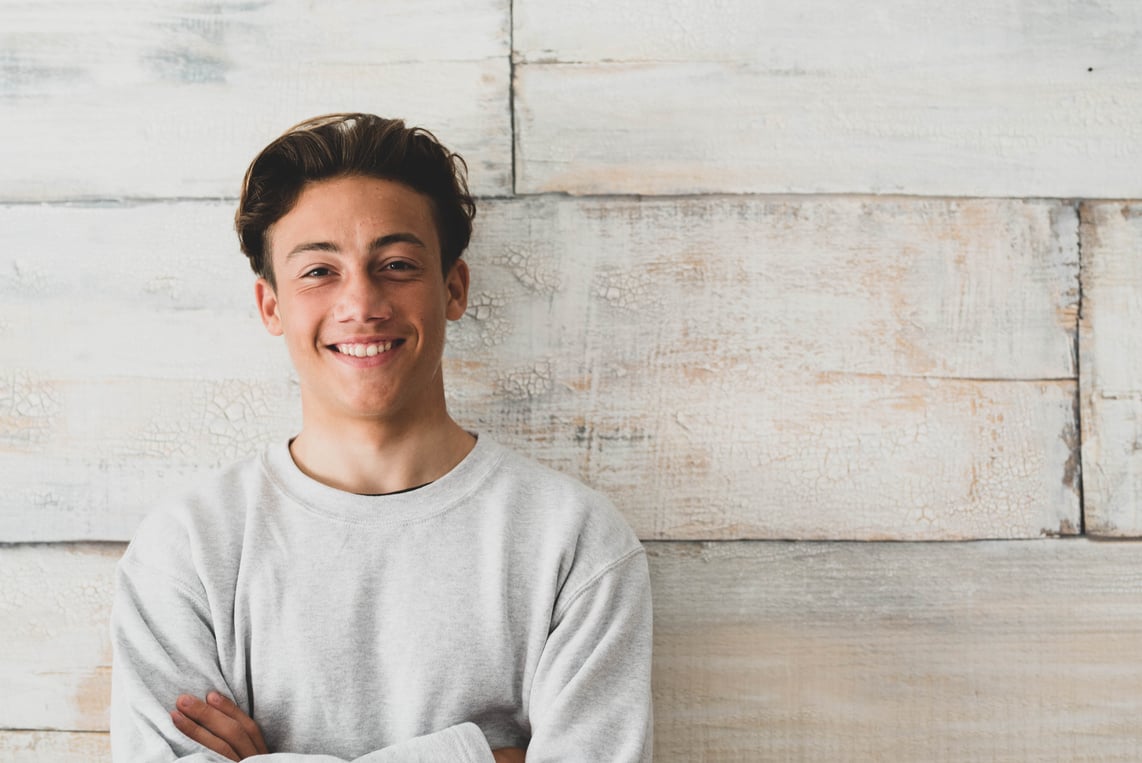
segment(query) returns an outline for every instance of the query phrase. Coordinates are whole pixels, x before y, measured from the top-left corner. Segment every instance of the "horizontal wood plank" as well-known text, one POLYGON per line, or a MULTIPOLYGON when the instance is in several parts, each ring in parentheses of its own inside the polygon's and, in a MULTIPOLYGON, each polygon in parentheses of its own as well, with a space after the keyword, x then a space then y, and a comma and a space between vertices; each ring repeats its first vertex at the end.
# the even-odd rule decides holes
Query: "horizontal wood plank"
POLYGON ((746 539, 945 540, 1036 537, 1079 533, 1075 383, 944 382, 881 377, 772 382, 742 366, 719 364, 709 373, 664 372, 649 385, 627 372, 600 379, 593 399, 582 399, 559 384, 547 386, 562 374, 545 368, 505 382, 511 391, 535 384, 541 395, 455 404, 461 419, 562 471, 578 475, 613 498, 643 539, 746 539), (645 404, 636 411, 620 401, 637 393, 645 404))
MULTIPOLYGON (((519 200, 482 202, 469 258, 474 268, 470 318, 454 341, 463 354, 487 346, 525 358, 561 351, 580 356, 583 331, 620 331, 659 343, 687 341, 704 355, 760 353, 767 366, 785 372, 838 372, 1010 380, 1074 378, 1078 299, 1077 215, 1072 206, 1050 202, 875 199, 783 200, 721 197, 665 200, 519 200)), ((282 366, 251 344, 261 336, 253 300, 253 278, 233 236, 233 203, 191 202, 103 205, 0 205, 0 221, 10 242, 0 256, 0 268, 12 275, 0 284, 0 367, 73 374, 77 355, 87 375, 156 375, 198 378, 204 358, 186 353, 194 338, 176 326, 181 319, 203 334, 220 368, 279 376, 282 366)))
MULTIPOLYGON (((861 538, 934 539, 1032 536, 1077 531, 1073 347, 1077 316, 1077 219, 1072 206, 1046 202, 716 198, 660 200, 531 199, 483 203, 472 251, 473 284, 468 314, 451 332, 446 360, 453 413, 460 421, 585 479, 614 497, 643 538, 861 538)), ((0 270, 16 274, 0 287, 0 469, 7 488, 0 497, 0 538, 11 541, 96 539, 123 540, 158 494, 297 430, 297 389, 279 341, 266 335, 253 312, 250 273, 232 241, 229 204, 187 203, 94 206, 0 206, 0 219, 18 242, 0 254, 0 270)))
MULTIPOLYGON (((1142 703, 1137 691, 1142 669, 1127 658, 1142 635, 1142 544, 1073 540, 958 544, 742 543, 648 543, 655 600, 655 672, 656 760, 782 760, 1133 761, 1142 738, 1136 722, 1142 703)), ((0 653, 0 673, 14 690, 0 695, 0 728, 102 730, 107 718, 106 604, 114 562, 122 546, 34 546, 0 547, 0 636, 9 648, 0 653)), ((25 760, 71 760, 67 757, 33 756, 36 750, 102 749, 98 736, 0 733, 0 751, 21 750, 25 760)))
POLYGON ((185 0, 157 3, 133 0, 111 4, 81 1, 36 3, 2 0, 0 10, 5 52, 0 69, 0 95, 6 104, 0 128, 0 200, 237 196, 244 170, 259 149, 292 124, 318 114, 339 111, 371 111, 427 127, 468 160, 474 190, 485 195, 510 192, 511 160, 507 0, 435 0, 407 5, 336 0, 316 6, 309 2, 250 3, 233 0, 207 4, 185 0))
POLYGON ((1131 203, 1090 203, 1082 206, 1083 298, 1081 333, 1081 367, 1084 507, 1087 531, 1098 536, 1131 537, 1142 535, 1142 256, 1142 205, 1131 203))
POLYGON ((735 357, 781 373, 866 373, 921 377, 1027 380, 1074 378, 1078 301, 1077 213, 1072 206, 1052 202, 873 199, 771 199, 746 196, 658 200, 601 200, 545 199, 492 203, 478 221, 472 252, 473 288, 469 318, 480 327, 478 342, 456 339, 462 355, 481 346, 531 360, 555 350, 567 350, 570 357, 611 353, 631 364, 646 360, 645 374, 655 374, 655 362, 682 351, 694 365, 735 357))
POLYGON ((1134 169, 1142 160, 1142 48, 1133 32, 1142 24, 1142 11, 1133 0, 1109 0, 1096 6, 1061 0, 1026 5, 975 0, 941 7, 917 0, 880 4, 874 14, 859 5, 823 2, 760 5, 746 0, 719 3, 714 13, 707 4, 626 0, 622 2, 519 0, 514 4, 517 92, 517 191, 528 193, 554 191, 577 194, 798 193, 860 193, 973 196, 1140 197, 1142 180, 1134 169))
MULTIPOLYGON (((849 376, 772 383, 750 367, 724 362, 691 375, 675 366, 660 373, 650 387, 630 373, 604 369, 594 384, 556 364, 503 372, 486 363, 447 366, 453 382, 452 410, 460 421, 602 489, 616 501, 643 538, 751 538, 954 539, 1077 533, 1075 382, 985 382, 849 376)), ((17 411, 17 428, 0 457, 5 486, 0 517, 7 540, 124 539, 160 496, 297 429, 295 388, 233 380, 211 383, 141 380, 56 387, 57 412, 40 420, 17 411)))
POLYGON ((57 730, 78 731, 107 730, 109 719, 111 648, 108 621, 112 599, 114 566, 124 550, 119 544, 87 544, 67 546, 0 546, 0 645, 0 686, 0 728, 12 730, 57 730))
POLYGON ((0 731, 0 758, 8 763, 111 763, 110 738, 106 732, 0 731))
POLYGON ((650 546, 655 598, 656 759, 727 761, 787 760, 1024 762, 1029 761, 1136 761, 1142 738, 1136 719, 1142 708, 1142 668, 1131 656, 1142 633, 1142 547, 1136 544, 1100 544, 1081 540, 963 544, 666 544, 650 546))
POLYGON ((1020 52, 1026 60, 1053 55, 1067 57, 1084 54, 1083 62, 1096 63, 1088 56, 1137 53, 1134 30, 1142 20, 1142 10, 1127 0, 1102 0, 1097 8, 1070 0, 1040 0, 1033 6, 966 0, 956 5, 934 5, 924 0, 897 0, 879 5, 874 14, 859 6, 828 0, 804 0, 796 4, 758 3, 754 0, 719 0, 715 14, 708 5, 686 0, 513 0, 514 51, 518 63, 597 62, 753 61, 775 69, 787 66, 789 75, 806 74, 826 68, 876 71, 883 68, 943 63, 951 69, 956 61, 976 59, 1012 66, 1001 58, 1005 52, 1020 52), (1100 51, 1082 50, 1082 42, 1096 39, 1102 43, 1100 51))

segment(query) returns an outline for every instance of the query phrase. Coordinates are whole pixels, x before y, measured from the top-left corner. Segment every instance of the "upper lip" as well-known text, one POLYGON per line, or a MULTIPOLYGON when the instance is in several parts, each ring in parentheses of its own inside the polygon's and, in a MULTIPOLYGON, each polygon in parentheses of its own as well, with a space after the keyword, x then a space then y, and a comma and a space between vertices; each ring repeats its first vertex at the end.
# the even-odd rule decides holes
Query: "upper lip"
POLYGON ((366 337, 356 337, 339 339, 327 343, 327 346, 332 346, 354 344, 378 344, 388 342, 396 342, 401 340, 395 337, 370 336, 366 337))

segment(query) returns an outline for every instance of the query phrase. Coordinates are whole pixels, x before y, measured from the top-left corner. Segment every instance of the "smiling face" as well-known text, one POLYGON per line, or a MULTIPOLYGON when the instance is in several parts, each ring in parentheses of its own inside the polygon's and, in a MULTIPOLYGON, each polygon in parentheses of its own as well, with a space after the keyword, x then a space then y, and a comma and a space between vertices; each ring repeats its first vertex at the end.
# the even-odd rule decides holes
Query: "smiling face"
POLYGON ((466 263, 459 260, 446 276, 441 271, 440 244, 430 199, 400 183, 371 177, 349 176, 307 184, 293 208, 270 228, 268 241, 276 287, 259 278, 255 292, 263 322, 270 333, 283 336, 300 380, 305 428, 335 428, 352 420, 372 420, 404 428, 446 417, 441 362, 447 321, 460 319, 466 309, 468 274, 466 263))

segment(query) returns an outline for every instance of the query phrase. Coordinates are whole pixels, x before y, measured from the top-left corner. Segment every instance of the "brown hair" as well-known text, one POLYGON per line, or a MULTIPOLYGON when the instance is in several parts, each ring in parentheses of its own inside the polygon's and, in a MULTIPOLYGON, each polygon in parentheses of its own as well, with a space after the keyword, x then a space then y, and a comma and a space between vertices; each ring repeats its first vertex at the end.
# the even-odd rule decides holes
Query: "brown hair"
POLYGON ((476 207, 466 183, 467 166, 462 157, 449 151, 427 129, 406 127, 403 121, 361 113, 341 113, 312 118, 292 127, 262 150, 247 169, 234 222, 242 251, 247 257, 254 272, 275 284, 267 241, 269 228, 291 210, 307 183, 351 175, 369 176, 402 183, 431 199, 441 245, 442 271, 446 275, 468 246, 476 207))

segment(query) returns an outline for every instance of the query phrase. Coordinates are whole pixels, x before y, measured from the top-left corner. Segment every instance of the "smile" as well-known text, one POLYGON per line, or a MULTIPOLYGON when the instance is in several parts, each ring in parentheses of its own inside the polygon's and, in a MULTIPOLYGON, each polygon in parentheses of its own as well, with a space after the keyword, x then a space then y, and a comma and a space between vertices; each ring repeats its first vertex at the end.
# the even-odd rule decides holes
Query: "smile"
POLYGON ((369 343, 357 343, 337 344, 332 347, 342 354, 360 358, 375 356, 391 350, 394 345, 394 341, 385 341, 387 342, 369 343))

